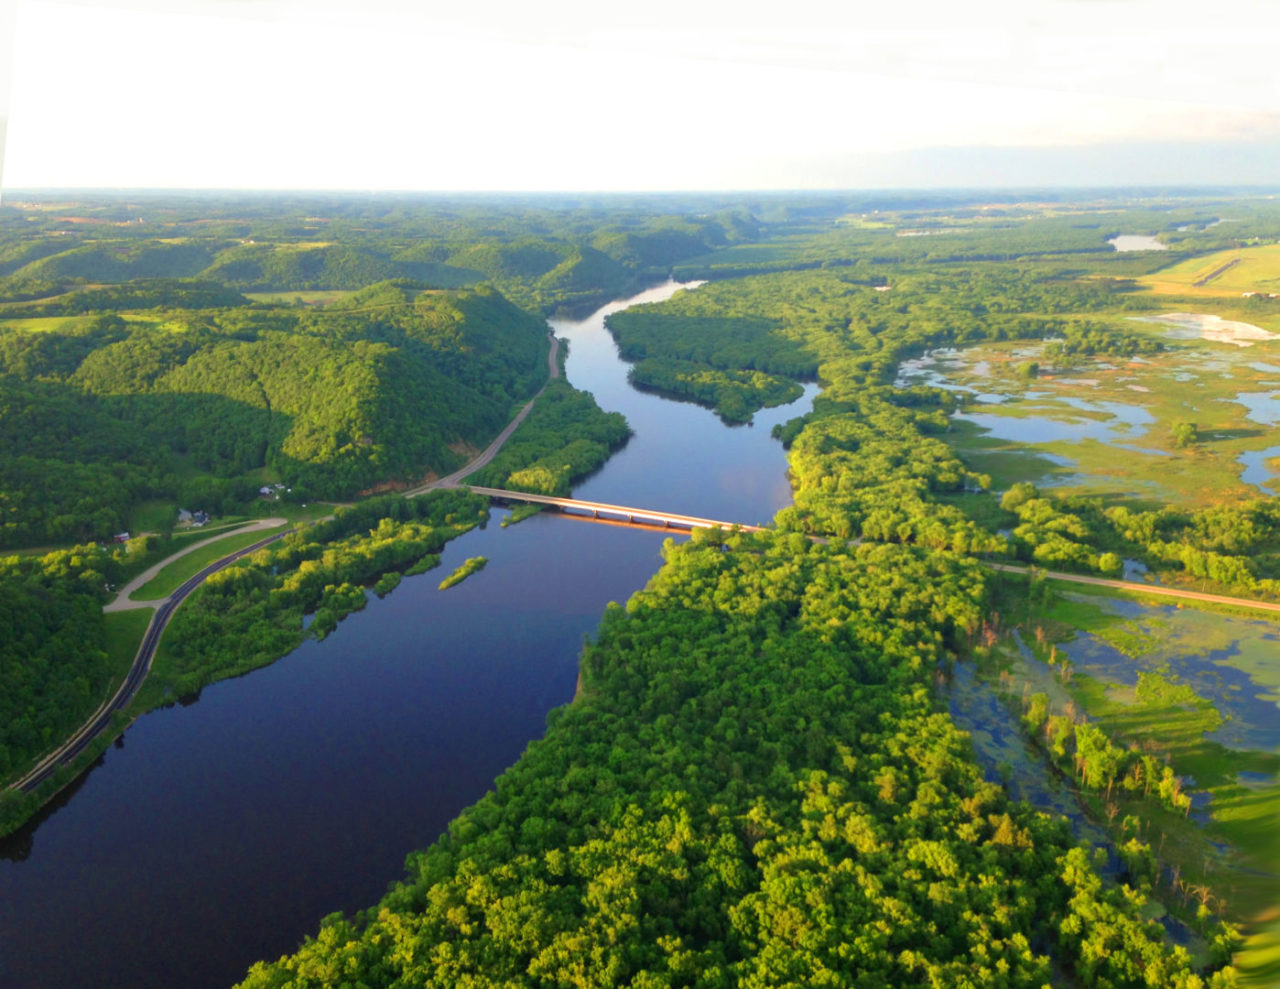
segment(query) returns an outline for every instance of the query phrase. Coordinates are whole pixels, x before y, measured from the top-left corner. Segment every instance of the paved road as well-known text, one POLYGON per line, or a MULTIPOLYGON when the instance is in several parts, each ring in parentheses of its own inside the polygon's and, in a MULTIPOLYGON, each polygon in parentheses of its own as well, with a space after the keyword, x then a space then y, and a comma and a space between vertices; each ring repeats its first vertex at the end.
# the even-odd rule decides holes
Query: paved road
POLYGON ((546 505, 564 509, 576 509, 583 512, 591 512, 593 517, 606 516, 619 516, 631 521, 639 520, 682 528, 721 528, 727 530, 735 527, 745 532, 756 532, 765 531, 765 527, 634 507, 502 489, 474 486, 467 486, 471 492, 496 499, 546 505))
POLYGON ((283 518, 268 518, 235 528, 195 543, 166 558, 132 579, 120 590, 115 599, 102 608, 106 612, 158 607, 170 598, 166 597, 143 601, 130 601, 130 596, 156 576, 173 561, 221 539, 261 529, 273 528, 287 524, 288 520, 283 518))
MULTIPOLYGON (((173 560, 223 537, 217 536, 193 545, 159 563, 128 583, 103 611, 110 611, 149 607, 156 608, 134 661, 122 685, 69 740, 43 759, 25 776, 11 786, 27 791, 34 789, 47 779, 58 767, 78 756, 106 726, 114 713, 127 707, 149 672, 160 638, 172 614, 185 598, 209 576, 238 559, 279 539, 293 531, 289 529, 261 540, 214 562, 187 580, 167 598, 144 602, 131 602, 128 596, 154 577, 173 560)), ((457 472, 405 493, 408 498, 436 488, 456 487, 462 478, 488 464, 527 416, 545 388, 545 384, 490 445, 487 449, 457 472)), ((548 360, 549 379, 559 378, 559 340, 551 333, 548 360)), ((286 523, 284 519, 267 519, 234 531, 239 532, 286 523)))
MULTIPOLYGON (((529 414, 538 398, 545 390, 545 385, 521 410, 506 427, 484 451, 462 468, 444 477, 404 492, 404 497, 413 497, 437 489, 458 487, 463 478, 489 464, 514 432, 529 414)), ((549 371, 549 379, 559 378, 558 353, 560 342, 555 336, 549 334, 551 345, 548 357, 549 371)))
POLYGON ((29 792, 41 784, 61 766, 77 757, 109 723, 115 713, 127 707, 149 672, 159 640, 170 617, 183 600, 209 576, 238 559, 279 539, 294 530, 290 529, 272 535, 216 561, 191 577, 159 604, 150 622, 132 665, 121 686, 76 733, 55 751, 49 754, 12 787, 29 792))

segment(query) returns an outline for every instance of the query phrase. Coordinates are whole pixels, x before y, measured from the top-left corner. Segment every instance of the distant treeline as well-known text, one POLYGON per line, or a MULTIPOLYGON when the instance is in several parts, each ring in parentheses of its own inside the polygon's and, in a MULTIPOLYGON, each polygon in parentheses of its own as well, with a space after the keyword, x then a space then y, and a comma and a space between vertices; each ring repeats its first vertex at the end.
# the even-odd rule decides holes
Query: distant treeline
MULTIPOLYGON (((369 216, 361 222, 334 217, 303 216, 254 220, 236 217, 232 206, 223 224, 177 217, 132 226, 113 219, 114 209, 92 211, 69 229, 55 220, 34 225, 0 224, 0 302, 40 299, 83 286, 146 279, 199 279, 242 292, 284 292, 322 289, 354 291, 377 281, 409 278, 434 288, 454 289, 489 280, 516 303, 539 311, 603 301, 664 275, 674 262, 760 235, 761 223, 745 209, 721 210, 712 215, 652 215, 624 209, 595 209, 573 214, 545 210, 499 216, 481 211, 469 216, 411 209, 398 216, 369 216)), ((110 297, 89 291, 49 299, 32 313, 70 313, 97 302, 111 309, 110 297)))

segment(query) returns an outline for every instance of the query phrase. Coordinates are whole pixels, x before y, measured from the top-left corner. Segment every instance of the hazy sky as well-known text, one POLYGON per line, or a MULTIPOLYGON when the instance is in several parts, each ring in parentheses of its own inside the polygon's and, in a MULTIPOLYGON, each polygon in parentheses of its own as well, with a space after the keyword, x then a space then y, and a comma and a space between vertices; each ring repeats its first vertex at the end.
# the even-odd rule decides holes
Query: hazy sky
MULTIPOLYGON (((598 190, 1132 182, 1273 182, 1280 177, 1280 6, 1273 0, 1223 0, 1211 5, 1163 0, 877 0, 768 0, 650 0, 625 6, 601 0, 492 0, 483 4, 365 0, 143 0, 70 4, 23 0, 16 7, 5 187, 183 187, 598 190)), ((0 0, 0 47, 4 40, 11 0, 0 0)), ((7 95, 0 64, 0 116, 7 95)))

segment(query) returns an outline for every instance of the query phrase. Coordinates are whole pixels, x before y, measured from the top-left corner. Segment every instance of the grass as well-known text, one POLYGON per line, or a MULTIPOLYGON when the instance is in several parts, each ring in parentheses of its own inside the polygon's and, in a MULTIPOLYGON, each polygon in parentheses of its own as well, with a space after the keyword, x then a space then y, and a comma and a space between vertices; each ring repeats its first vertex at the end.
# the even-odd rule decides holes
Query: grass
POLYGON ((281 517, 295 523, 309 523, 324 518, 333 514, 337 506, 333 503, 319 502, 308 502, 305 506, 283 501, 278 502, 264 501, 259 503, 264 517, 281 517))
POLYGON ((1235 964, 1242 974, 1242 985, 1246 987, 1272 988, 1280 984, 1280 910, 1272 912, 1253 934, 1247 939, 1243 950, 1235 956, 1235 964))
POLYGON ((1070 476, 1073 472, 1027 446, 1016 441, 999 439, 978 425, 964 420, 953 420, 945 439, 973 471, 990 476, 994 491, 1005 490, 1020 481, 1047 483, 1070 476))
POLYGON ((160 599, 168 596, 189 578, 210 564, 227 555, 279 531, 278 527, 270 529, 256 529, 251 532, 232 533, 175 560, 169 564, 154 577, 131 595, 131 600, 143 601, 160 599))
POLYGON ((1156 294, 1213 295, 1236 294, 1249 291, 1264 292, 1280 292, 1280 244, 1220 251, 1185 260, 1141 278, 1139 282, 1156 294), (1195 283, 1205 281, 1201 287, 1195 283))
POLYGON ((162 531, 167 524, 172 525, 176 520, 177 504, 171 500, 163 499, 152 499, 137 503, 132 509, 129 519, 129 532, 135 536, 140 533, 162 531))
POLYGON ((106 647, 113 669, 118 670, 117 684, 130 667, 135 657, 153 613, 152 608, 141 608, 132 610, 109 612, 104 615, 106 630, 106 647))
POLYGON ((297 290, 293 291, 259 292, 243 293, 245 297, 253 301, 288 304, 298 300, 309 306, 322 306, 348 297, 354 294, 354 290, 297 290))
POLYGON ((9 318, 0 320, 0 331, 37 332, 50 332, 70 330, 88 323, 97 318, 93 315, 80 315, 76 316, 59 316, 16 318, 9 318))

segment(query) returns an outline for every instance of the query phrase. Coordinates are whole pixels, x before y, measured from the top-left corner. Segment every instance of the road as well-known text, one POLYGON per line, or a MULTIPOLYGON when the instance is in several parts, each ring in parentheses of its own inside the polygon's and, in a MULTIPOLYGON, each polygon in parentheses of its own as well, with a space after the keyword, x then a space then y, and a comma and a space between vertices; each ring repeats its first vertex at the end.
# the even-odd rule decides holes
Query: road
MULTIPOLYGON (((1094 577, 1071 573, 1042 570, 1035 568, 1037 572, 1050 579, 1122 590, 1144 594, 1280 613, 1280 603, 1274 603, 1177 589, 1148 584, 1094 577)), ((1025 574, 1031 573, 1033 568, 1008 564, 986 563, 988 567, 998 571, 1025 574)))
MULTIPOLYGON (((294 530, 290 529, 272 535, 216 561, 188 579, 156 608, 131 667, 120 687, 90 718, 87 722, 60 747, 40 761, 27 775, 13 784, 13 788, 29 792, 39 786, 61 766, 79 756, 108 724, 115 713, 127 707, 149 672, 161 635, 170 617, 183 600, 209 576, 240 558, 257 550, 283 537, 294 530)), ((144 606, 153 606, 157 602, 151 602, 144 606)))
MULTIPOLYGON (((463 478, 488 465, 531 411, 535 403, 545 390, 546 384, 521 410, 486 449, 462 468, 444 477, 404 492, 404 497, 414 497, 435 489, 458 487, 463 478)), ((560 342, 554 335, 549 334, 551 344, 548 357, 549 371, 549 381, 559 377, 558 353, 560 342)))
POLYGON ((169 599, 161 598, 144 601, 131 601, 130 596, 155 577, 172 562, 209 544, 228 537, 261 529, 275 528, 287 524, 288 520, 283 518, 268 518, 235 528, 195 543, 166 558, 132 579, 120 590, 115 599, 102 608, 106 612, 157 607, 169 599))
POLYGON ((1193 287, 1204 287, 1210 282, 1220 277, 1227 271, 1240 263, 1242 259, 1237 257, 1224 264, 1220 265, 1205 276, 1199 280, 1193 283, 1193 287))
MULTIPOLYGON (((65 743, 42 759, 26 776, 12 784, 12 788, 30 792, 46 780, 61 766, 77 757, 109 723, 115 713, 127 707, 148 674, 161 636, 174 611, 207 577, 237 560, 289 534, 294 529, 287 529, 219 559, 191 577, 166 598, 144 602, 130 602, 129 596, 154 577, 172 561, 223 536, 218 536, 199 542, 167 558, 130 581, 103 610, 110 611, 149 607, 156 608, 131 667, 119 689, 65 743)), ((407 498, 438 488, 456 487, 463 477, 487 465, 528 415, 537 399, 545 390, 545 384, 485 450, 461 469, 443 478, 404 493, 407 498)), ((559 340, 551 333, 548 360, 549 381, 559 377, 559 340)), ((266 519, 236 530, 228 535, 286 523, 284 519, 266 519)))

